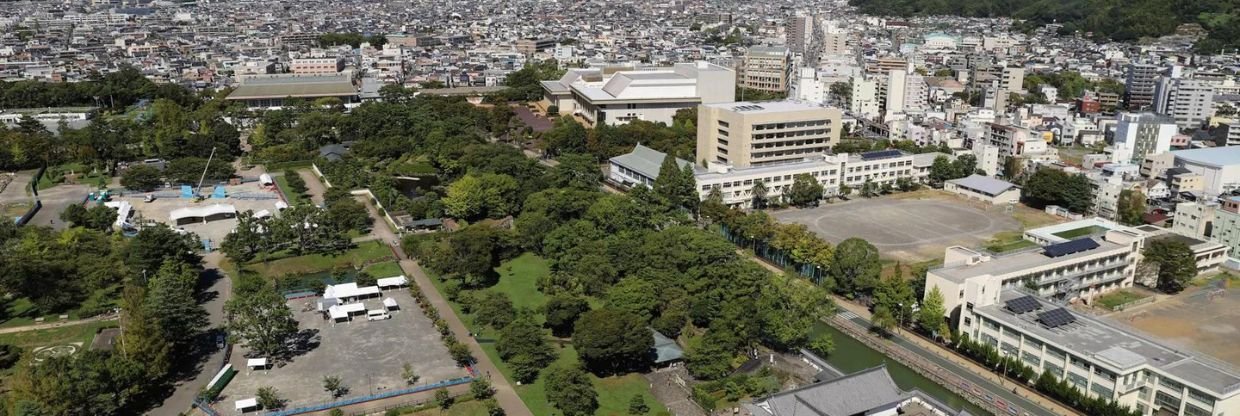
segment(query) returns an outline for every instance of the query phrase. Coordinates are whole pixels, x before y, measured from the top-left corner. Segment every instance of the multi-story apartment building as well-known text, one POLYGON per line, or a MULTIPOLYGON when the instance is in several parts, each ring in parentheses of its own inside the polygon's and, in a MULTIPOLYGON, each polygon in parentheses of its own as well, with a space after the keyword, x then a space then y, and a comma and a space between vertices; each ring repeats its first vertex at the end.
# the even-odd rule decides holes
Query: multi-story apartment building
POLYGON ((776 46, 753 46, 747 50, 739 69, 740 86, 750 89, 782 93, 788 90, 788 81, 791 71, 791 62, 788 48, 776 46))
POLYGON ((1010 67, 1004 66, 1000 72, 999 83, 999 89, 1011 93, 1015 93, 1023 90, 1023 83, 1025 72, 1024 68, 1020 67, 1010 67))
POLYGON ((1197 149, 1174 151, 1174 168, 1169 173, 1173 170, 1178 172, 1180 176, 1197 176, 1200 181, 1199 188, 1206 198, 1225 194, 1240 189, 1240 147, 1227 146, 1221 147, 1197 149))
POLYGON ((804 53, 806 47, 812 43, 813 29, 813 18, 808 16, 798 15, 788 19, 786 25, 785 34, 787 47, 793 52, 800 53, 804 53))
POLYGON ((1154 64, 1136 63, 1130 63, 1126 69, 1125 94, 1125 101, 1129 109, 1138 110, 1150 108, 1153 104, 1155 92, 1155 86, 1157 78, 1160 74, 1160 68, 1154 64))
POLYGON ((795 101, 777 101, 773 102, 738 102, 701 105, 698 110, 697 158, 699 162, 715 162, 732 165, 737 168, 785 163, 827 153, 839 140, 841 132, 841 112, 835 108, 795 101))
POLYGON ((1229 255, 1234 258, 1240 258, 1240 197, 1232 196, 1221 199, 1218 209, 1215 212, 1215 217, 1213 222, 1212 233, 1210 238, 1214 241, 1227 246, 1229 255))
POLYGON ((1214 114, 1213 101, 1215 90, 1213 84, 1204 80, 1175 78, 1173 79, 1163 79, 1157 84, 1155 96, 1160 98, 1154 104, 1156 112, 1167 115, 1174 119, 1176 125, 1182 130, 1199 128, 1214 114))
POLYGON ((1112 162, 1141 164, 1147 155, 1165 152, 1170 149, 1171 139, 1178 131, 1175 122, 1169 118, 1151 113, 1121 113, 1118 117, 1118 122, 1115 129, 1112 162))
POLYGON ((849 106, 849 110, 857 116, 872 119, 877 119, 881 113, 881 106, 878 94, 879 90, 878 82, 859 76, 853 76, 851 80, 852 89, 849 106))
POLYGON ((1021 156, 1030 153, 1044 153, 1047 149, 1047 144, 1042 138, 1034 134, 1027 128, 1019 126, 994 123, 987 123, 988 129, 986 139, 987 144, 998 148, 999 157, 1021 156))
POLYGON ((542 51, 554 48, 558 41, 556 38, 542 38, 540 39, 519 39, 514 42, 514 49, 518 52, 528 56, 540 51, 542 51))

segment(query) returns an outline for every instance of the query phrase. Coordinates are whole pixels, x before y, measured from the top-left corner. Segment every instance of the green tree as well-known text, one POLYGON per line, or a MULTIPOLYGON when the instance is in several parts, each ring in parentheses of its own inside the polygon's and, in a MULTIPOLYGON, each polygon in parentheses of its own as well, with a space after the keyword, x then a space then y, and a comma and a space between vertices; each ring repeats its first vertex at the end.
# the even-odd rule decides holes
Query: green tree
POLYGON ((752 207, 756 209, 761 209, 766 207, 768 190, 763 182, 759 180, 755 180, 750 191, 752 198, 752 207))
POLYGON ((490 326, 496 329, 502 329, 508 325, 516 316, 516 310, 507 295, 501 292, 493 291, 484 291, 481 296, 475 299, 475 304, 474 311, 476 323, 490 326))
POLYGON ((641 394, 635 394, 629 401, 628 410, 628 414, 633 415, 642 415, 647 413, 650 409, 644 398, 641 394))
POLYGON ((1093 205, 1093 189, 1092 182, 1082 174, 1072 175, 1057 169, 1043 168, 1033 173, 1025 183, 1023 195, 1032 205, 1040 207, 1051 205, 1057 205, 1068 209, 1073 212, 1087 212, 1093 205))
POLYGON ((201 248, 200 244, 192 234, 180 234, 165 225, 159 225, 150 227, 143 227, 135 237, 129 240, 123 251, 125 264, 136 274, 146 273, 152 274, 159 270, 166 261, 178 262, 192 265, 199 264, 201 260, 197 253, 201 248))
POLYGON ((955 178, 955 172, 951 162, 947 156, 939 156, 934 159, 930 168, 929 177, 932 182, 937 186, 941 186, 946 181, 955 178))
POLYGON ((576 322, 573 337, 573 343, 586 367, 597 374, 614 374, 647 368, 653 363, 653 336, 642 319, 631 312, 609 307, 605 307, 587 312, 576 322))
POLYGON ((687 177, 683 174, 683 170, 678 164, 675 155, 667 155, 662 162, 659 173, 655 179, 653 187, 654 194, 664 199, 669 206, 688 209, 692 212, 697 207, 698 195, 691 174, 687 177))
POLYGON ((550 170, 550 185, 555 187, 588 190, 598 190, 602 180, 602 171, 593 156, 582 154, 564 154, 557 158, 559 164, 550 170))
POLYGON ((515 208, 515 200, 517 196, 518 185, 512 176, 501 174, 487 174, 476 175, 469 174, 450 184, 442 201, 446 214, 455 218, 468 219, 476 219, 482 217, 498 218, 513 212, 515 208))
POLYGON ((762 294, 758 301, 757 313, 760 319, 762 336, 768 345, 781 350, 790 351, 804 347, 809 343, 814 326, 819 322, 833 313, 834 304, 824 291, 815 289, 791 276, 778 278, 762 288, 762 294))
POLYGON ((420 377, 414 369, 410 363, 406 362, 402 364, 402 368, 401 379, 405 381, 407 385, 413 385, 417 383, 420 377))
POLYGON ((60 216, 62 220, 73 225, 99 231, 107 231, 111 230, 118 215, 117 211, 113 208, 102 205, 96 205, 86 208, 78 204, 74 204, 67 206, 60 216))
POLYGON ((436 390, 434 397, 435 402, 441 409, 446 410, 452 407, 455 402, 454 398, 451 395, 446 388, 441 388, 436 390))
POLYGON ((1122 190, 1119 196, 1117 210, 1117 215, 1120 222, 1127 225, 1140 225, 1144 223, 1143 217, 1146 210, 1146 198, 1144 194, 1137 190, 1122 190))
POLYGON ((348 393, 348 387, 344 385, 338 376, 326 376, 322 379, 324 390, 330 394, 334 400, 348 393))
POLYGON ((808 349, 821 357, 825 357, 832 353, 835 348, 833 340, 830 334, 817 334, 811 338, 810 342, 806 349, 808 349))
POLYGON ((289 187, 289 191, 297 195, 307 194, 308 190, 306 183, 296 171, 288 169, 283 172, 283 176, 286 182, 289 187))
POLYGON ((543 306, 543 311, 545 318, 545 326, 551 329, 553 335, 561 337, 570 336, 579 317, 590 309, 589 303, 584 298, 568 294, 553 295, 543 306))
POLYGON ((475 378, 470 384, 470 392, 476 400, 482 400, 488 399, 494 395, 494 390, 488 379, 484 378, 475 378))
POLYGON ((496 345, 496 349, 499 357, 508 363, 518 381, 525 383, 532 382, 537 378, 539 371, 555 360, 556 356, 552 348, 547 342, 542 331, 529 314, 521 314, 518 318, 501 330, 496 345))
POLYGON ((197 301, 196 296, 199 279, 199 270, 194 266, 175 261, 168 261, 149 279, 146 299, 143 306, 147 314, 157 322, 167 340, 183 351, 191 347, 194 339, 209 324, 206 310, 197 301))
POLYGON ((258 388, 256 392, 256 398, 259 406, 265 410, 270 410, 282 408, 284 406, 285 402, 278 390, 270 386, 264 386, 258 388))
POLYGON ((45 415, 102 415, 106 416, 136 414, 143 411, 134 407, 139 405, 145 390, 151 386, 152 380, 148 379, 143 364, 120 356, 97 351, 82 351, 72 356, 49 357, 36 365, 22 366, 10 382, 12 396, 20 403, 16 414, 45 415))
POLYGON ((550 369, 547 374, 545 383, 547 400, 566 416, 584 416, 593 415, 598 407, 598 396, 587 373, 579 366, 558 366, 550 369))
POLYGON ((850 298, 869 294, 878 283, 881 269, 880 257, 877 248, 863 239, 857 238, 850 238, 841 242, 835 249, 830 271, 837 292, 841 293, 850 298))
POLYGON ((229 318, 229 331, 232 336, 241 341, 251 350, 263 356, 278 357, 287 351, 289 342, 297 333, 297 321, 293 318, 292 313, 286 305, 284 297, 276 292, 273 287, 266 287, 254 293, 241 294, 228 301, 224 306, 229 318))
POLYGON ((917 320, 921 329, 927 333, 942 337, 947 337, 949 333, 945 318, 946 314, 943 297, 938 287, 934 287, 926 294, 919 310, 917 320))
POLYGON ((791 204, 799 206, 806 206, 816 202, 821 199, 824 191, 823 186, 814 178, 808 174, 799 174, 794 177, 793 183, 789 189, 785 194, 791 204))
POLYGON ((1187 285, 1197 274, 1197 268, 1196 259, 1191 248, 1183 242, 1175 239, 1155 239, 1148 242, 1143 250, 1144 261, 1157 266, 1157 285, 1158 289, 1168 293, 1177 293, 1183 290, 1187 285))
POLYGON ((879 306, 874 309, 871 319, 871 322, 874 328, 878 329, 885 332, 889 332, 898 326, 898 321, 894 314, 886 306, 879 306))
POLYGON ((128 167, 121 176, 120 183, 123 187, 136 191, 149 192, 163 185, 162 172, 154 166, 142 164, 139 164, 128 167))
POLYGON ((908 323, 914 318, 912 310, 916 300, 916 296, 912 291, 908 283, 899 271, 900 265, 896 264, 896 272, 881 280, 874 293, 874 307, 884 306, 892 315, 898 324, 908 323))

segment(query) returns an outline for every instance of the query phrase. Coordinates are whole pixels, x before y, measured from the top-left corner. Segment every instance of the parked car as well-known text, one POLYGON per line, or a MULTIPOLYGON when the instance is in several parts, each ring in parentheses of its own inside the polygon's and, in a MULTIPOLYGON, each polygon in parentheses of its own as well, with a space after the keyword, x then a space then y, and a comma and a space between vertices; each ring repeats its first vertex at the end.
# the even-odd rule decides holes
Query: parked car
POLYGON ((367 319, 370 321, 374 321, 390 319, 392 316, 385 311, 381 310, 369 310, 367 314, 367 319))

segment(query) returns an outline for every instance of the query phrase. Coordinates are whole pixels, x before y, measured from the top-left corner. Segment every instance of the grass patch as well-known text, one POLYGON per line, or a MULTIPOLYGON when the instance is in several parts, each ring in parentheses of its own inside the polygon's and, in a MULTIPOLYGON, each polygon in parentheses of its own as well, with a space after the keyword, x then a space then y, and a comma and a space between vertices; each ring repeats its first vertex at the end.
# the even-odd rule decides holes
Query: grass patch
POLYGON ((292 192, 284 175, 274 176, 274 180, 281 191, 288 200, 288 203, 292 206, 300 205, 309 202, 307 198, 303 195, 292 192))
POLYGON ((12 203, 0 204, 0 214, 5 218, 16 218, 26 214, 34 204, 27 202, 14 202, 12 203))
MULTIPOLYGON (((499 283, 485 290, 493 290, 507 294, 517 308, 528 308, 538 311, 546 301, 546 296, 537 289, 537 280, 550 273, 548 260, 531 253, 527 253, 501 264, 496 270, 500 275, 499 283)), ((652 410, 662 408, 648 389, 648 382, 639 374, 601 378, 591 375, 591 379, 599 396, 599 408, 595 415, 611 416, 627 415, 629 401, 635 395, 641 395, 652 410)), ((488 328, 482 328, 473 323, 472 316, 461 313, 459 304, 450 301, 451 306, 469 328, 478 335, 477 339, 485 353, 508 379, 515 382, 515 378, 507 365, 499 357, 495 347, 496 332, 488 328)), ((546 415, 559 413, 547 401, 543 377, 541 376, 535 382, 514 387, 516 392, 534 415, 546 415)), ((572 365, 580 362, 577 353, 571 344, 566 343, 557 346, 558 359, 552 365, 572 365)), ((442 294, 446 284, 433 274, 430 280, 442 294)), ((543 319, 538 312, 537 319, 543 319)))
POLYGON ((506 294, 512 301, 515 308, 529 308, 535 310, 540 310, 547 300, 545 295, 538 290, 537 283, 542 277, 550 275, 550 266, 547 260, 533 253, 526 253, 500 265, 496 270, 500 274, 499 282, 494 286, 488 289, 506 294))
POLYGON ((114 320, 110 322, 94 322, 86 324, 46 329, 42 330, 0 334, 0 344, 10 344, 22 349, 22 355, 18 363, 10 369, 0 371, 0 390, 6 390, 7 384, 16 370, 32 360, 31 350, 38 347, 81 343, 78 351, 83 351, 90 347, 91 342, 96 334, 100 329, 118 326, 114 320))
POLYGON ((486 415, 487 411, 484 402, 476 400, 470 400, 456 403, 447 410, 443 410, 437 407, 414 412, 406 414, 414 416, 473 416, 486 415))
POLYGON ((1147 297, 1148 296, 1127 290, 1118 290, 1102 296, 1097 299, 1097 304, 1114 311, 1117 306, 1121 305, 1147 297))
POLYGON ((1105 232, 1107 228, 1094 225, 1083 227, 1062 231, 1052 235, 1066 239, 1073 239, 1077 238, 1105 232))
POLYGON ((101 172, 92 172, 92 169, 80 163, 68 163, 62 165, 54 166, 48 168, 40 179, 37 184, 38 189, 42 190, 50 188, 66 182, 71 174, 75 176, 74 183, 103 187, 108 185, 111 179, 101 172))
POLYGON ((396 261, 389 261, 371 265, 364 268, 364 271, 374 277, 379 278, 398 276, 405 274, 396 261))
POLYGON ((383 259, 395 259, 390 248, 378 241, 368 241, 360 244, 355 248, 336 254, 312 254, 266 261, 260 261, 248 263, 244 267, 268 277, 313 273, 348 267, 360 268, 369 263, 383 259))
POLYGON ((1023 238, 1023 233, 1019 231, 1004 231, 995 234, 991 240, 986 244, 985 248, 990 251, 996 253, 1003 253, 1037 246, 1037 244, 1023 238))

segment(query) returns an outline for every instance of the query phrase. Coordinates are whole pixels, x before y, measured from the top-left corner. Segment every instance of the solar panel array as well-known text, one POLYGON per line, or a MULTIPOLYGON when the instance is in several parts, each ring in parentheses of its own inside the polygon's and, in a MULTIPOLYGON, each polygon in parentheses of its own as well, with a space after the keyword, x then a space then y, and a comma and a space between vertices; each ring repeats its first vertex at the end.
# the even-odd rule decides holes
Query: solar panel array
POLYGON ((763 110, 764 107, 757 105, 740 105, 733 108, 736 112, 754 111, 763 110))
POLYGON ((1097 248, 1100 246, 1096 241, 1088 237, 1078 239, 1048 246, 1044 250, 1044 254, 1049 257, 1059 257, 1097 248))
POLYGON ((1055 328, 1075 322, 1076 318, 1064 308, 1055 309, 1038 313, 1038 318, 1043 324, 1049 328, 1055 328))
POLYGON ((881 150, 879 151, 874 151, 862 153, 861 156, 863 160, 872 160, 897 157, 904 155, 900 150, 881 150))
POLYGON ((1041 309, 1041 303, 1036 300, 1033 296, 1028 295, 1018 298, 1009 300, 1005 302, 1006 308, 1016 314, 1022 314, 1041 309))

